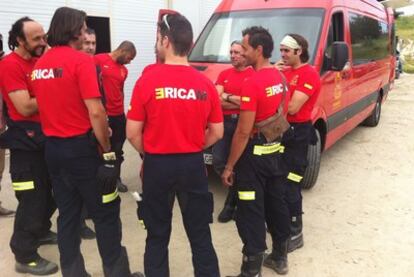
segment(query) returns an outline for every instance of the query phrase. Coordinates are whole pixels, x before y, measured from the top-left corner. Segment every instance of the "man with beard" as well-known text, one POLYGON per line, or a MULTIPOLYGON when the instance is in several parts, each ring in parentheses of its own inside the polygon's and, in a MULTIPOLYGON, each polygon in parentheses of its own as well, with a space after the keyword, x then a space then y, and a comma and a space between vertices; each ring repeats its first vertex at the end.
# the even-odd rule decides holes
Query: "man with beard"
POLYGON ((31 79, 38 103, 42 128, 46 136, 46 146, 45 155, 52 182, 55 199, 59 210, 58 225, 58 241, 62 274, 65 277, 84 277, 88 276, 80 249, 80 214, 84 203, 95 225, 98 248, 102 259, 104 277, 133 276, 143 276, 139 273, 131 274, 126 249, 121 245, 122 231, 119 215, 120 211, 120 199, 116 189, 117 172, 114 164, 116 158, 115 153, 110 151, 109 132, 107 119, 100 95, 93 58, 81 52, 86 26, 86 12, 67 7, 61 7, 56 10, 51 20, 47 41, 52 48, 39 59, 34 68, 31 79))
POLYGON ((252 277, 261 276, 261 269, 266 248, 266 223, 273 239, 277 264, 278 273, 287 273, 287 243, 289 235, 289 212, 283 196, 285 170, 282 163, 282 156, 283 148, 280 142, 280 138, 266 137, 267 132, 262 132, 259 126, 273 118, 279 106, 283 106, 286 90, 282 75, 270 62, 273 46, 273 40, 269 32, 262 27, 255 26, 243 30, 243 39, 242 44, 247 65, 252 65, 256 73, 243 83, 241 95, 240 116, 236 130, 233 137, 230 153, 222 177, 223 183, 228 186, 235 185, 238 193, 236 221, 237 228, 244 245, 242 250, 243 260, 239 277, 252 277), (280 237, 275 237, 276 233, 275 224, 277 225, 280 237))
POLYGON ((120 177, 121 175, 121 164, 123 161, 123 145, 126 139, 125 134, 126 119, 124 109, 124 84, 128 75, 128 71, 125 65, 130 63, 136 56, 136 50, 134 44, 129 41, 123 41, 116 49, 110 53, 99 54, 95 56, 95 62, 102 72, 102 79, 105 96, 105 105, 108 116, 109 125, 112 130, 111 143, 112 148, 111 150, 115 152, 117 156, 116 166, 119 173, 117 184, 118 191, 125 192, 128 190, 127 186, 123 184, 120 177))
POLYGON ((27 17, 23 17, 14 23, 9 33, 9 47, 13 52, 5 57, 0 64, 1 70, 0 87, 7 109, 7 120, 8 130, 1 137, 1 145, 10 149, 10 171, 12 183, 18 203, 14 225, 14 229, 10 244, 16 260, 15 270, 19 272, 37 275, 43 275, 55 273, 59 268, 56 264, 40 257, 37 251, 40 244, 51 243, 56 243, 56 234, 50 231, 51 224, 50 219, 56 208, 51 191, 51 184, 44 156, 44 136, 41 129, 37 102, 30 81, 32 70, 39 56, 44 52, 46 46, 44 30, 40 24, 27 17))
MULTIPOLYGON (((232 67, 221 72, 218 77, 216 83, 216 87, 220 96, 224 119, 224 137, 212 147, 213 159, 213 167, 220 176, 224 169, 230 149, 231 141, 236 128, 239 115, 240 103, 241 97, 240 95, 243 82, 255 72, 251 67, 246 67, 245 60, 242 55, 243 53, 241 42, 236 40, 232 42, 230 49, 230 54, 232 67)), ((223 208, 218 217, 218 221, 224 223, 233 219, 236 207, 237 196, 237 192, 233 187, 229 187, 228 194, 223 208)))

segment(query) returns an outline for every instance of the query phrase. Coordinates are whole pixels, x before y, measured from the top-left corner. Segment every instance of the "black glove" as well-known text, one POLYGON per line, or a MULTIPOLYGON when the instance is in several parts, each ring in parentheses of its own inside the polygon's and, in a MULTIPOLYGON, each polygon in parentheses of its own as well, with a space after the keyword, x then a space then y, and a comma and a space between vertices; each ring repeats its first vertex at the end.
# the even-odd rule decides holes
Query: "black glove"
POLYGON ((115 164, 116 158, 115 152, 109 152, 103 154, 103 163, 99 167, 97 173, 97 180, 101 185, 101 189, 103 197, 103 203, 107 203, 113 201, 117 196, 116 189, 116 185, 119 173, 117 168, 115 164))

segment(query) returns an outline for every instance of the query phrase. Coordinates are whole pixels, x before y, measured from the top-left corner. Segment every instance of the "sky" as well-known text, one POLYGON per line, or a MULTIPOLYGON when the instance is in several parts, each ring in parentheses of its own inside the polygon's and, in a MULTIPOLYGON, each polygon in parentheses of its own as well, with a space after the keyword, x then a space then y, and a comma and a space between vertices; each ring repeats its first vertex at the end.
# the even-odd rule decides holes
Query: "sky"
POLYGON ((404 12, 404 15, 414 15, 414 4, 412 4, 409 6, 397 9, 397 11, 401 11, 404 12))

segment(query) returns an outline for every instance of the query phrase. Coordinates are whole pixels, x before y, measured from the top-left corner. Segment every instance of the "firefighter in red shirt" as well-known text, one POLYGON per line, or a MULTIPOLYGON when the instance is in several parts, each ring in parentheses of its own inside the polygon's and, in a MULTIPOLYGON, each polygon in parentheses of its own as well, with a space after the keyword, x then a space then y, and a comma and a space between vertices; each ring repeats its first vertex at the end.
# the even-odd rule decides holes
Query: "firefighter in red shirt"
MULTIPOLYGON (((48 43, 52 48, 38 60, 31 75, 31 79, 38 103, 42 128, 46 136, 46 144, 45 157, 51 177, 55 199, 59 210, 58 225, 58 241, 62 274, 65 277, 91 276, 86 272, 80 249, 80 222, 81 209, 84 203, 95 225, 98 247, 103 263, 104 277, 131 276, 126 249, 121 244, 120 200, 116 187, 117 170, 114 164, 116 157, 115 153, 110 151, 109 132, 106 114, 101 101, 93 58, 79 51, 81 49, 86 28, 86 14, 82 11, 66 7, 55 10, 48 33, 48 43)), ((132 276, 143 276, 135 272, 132 276)))
POLYGON ((256 70, 255 74, 244 82, 241 94, 240 117, 233 138, 229 157, 222 176, 223 183, 228 186, 235 185, 238 193, 236 220, 237 229, 244 245, 242 250, 243 254, 243 260, 239 277, 248 277, 261 276, 261 268, 264 258, 264 252, 266 248, 266 222, 274 241, 273 248, 277 250, 279 260, 287 266, 287 243, 289 235, 289 217, 287 205, 283 198, 284 192, 283 180, 285 175, 285 171, 281 157, 283 149, 279 139, 268 139, 254 125, 274 116, 279 106, 283 103, 286 90, 282 74, 270 64, 270 59, 273 48, 273 40, 269 32, 264 28, 254 26, 243 30, 243 43, 244 55, 248 64, 256 70), (276 222, 282 231, 277 238, 274 226, 276 222))
POLYGON ((144 155, 143 172, 143 199, 140 203, 139 212, 148 232, 144 257, 145 277, 169 277, 168 248, 171 230, 172 210, 175 195, 178 198, 185 228, 193 252, 194 277, 206 276, 213 277, 220 276, 217 257, 213 245, 209 225, 212 221, 213 201, 212 195, 208 190, 208 182, 203 157, 203 148, 209 147, 222 137, 223 132, 222 113, 217 91, 211 82, 188 64, 187 56, 192 46, 193 33, 190 22, 182 15, 165 15, 158 26, 156 49, 158 56, 163 63, 150 66, 136 83, 133 93, 127 123, 127 137, 136 150, 144 155))
MULTIPOLYGON (((231 45, 230 52, 231 62, 233 67, 225 70, 220 73, 216 82, 216 87, 219 93, 224 117, 224 134, 223 138, 213 145, 212 149, 213 159, 213 167, 220 176, 224 169, 230 149, 231 141, 236 128, 239 115, 241 87, 245 79, 251 76, 254 72, 253 68, 245 65, 245 60, 242 54, 243 49, 240 41, 233 41, 231 45)), ((237 196, 237 192, 233 187, 229 187, 228 194, 223 208, 218 217, 218 222, 227 222, 233 219, 236 207, 237 196)))
MULTIPOLYGON (((1 182, 4 170, 5 164, 5 149, 0 149, 0 192, 1 190, 1 182)), ((0 93, 0 135, 5 129, 5 120, 3 114, 3 101, 1 95, 1 91, 0 93)), ((1 200, 0 203, 0 216, 3 217, 13 216, 15 213, 14 211, 6 209, 1 204, 1 200)), ((0 36, 0 62, 4 55, 3 46, 3 38, 1 33, 0 36)))
MULTIPOLYGON (((128 71, 125 65, 130 63, 136 57, 136 50, 134 44, 129 41, 123 41, 118 47, 117 49, 110 53, 99 54, 95 56, 95 63, 100 68, 105 96, 105 102, 106 110, 108 115, 109 125, 112 130, 111 141, 112 151, 116 152, 117 158, 116 165, 120 174, 121 164, 123 160, 123 145, 126 139, 125 134, 126 130, 125 129, 126 120, 124 110, 124 83, 128 75, 128 71)), ((117 182, 117 187, 120 192, 125 192, 129 189, 123 184, 119 174, 117 182)))
POLYGON ((58 266, 54 263, 40 257, 37 251, 39 244, 48 243, 56 243, 56 234, 50 231, 51 224, 50 219, 56 208, 52 195, 50 180, 44 156, 44 139, 39 120, 38 107, 30 81, 30 74, 38 57, 44 52, 46 46, 44 28, 38 23, 27 17, 23 17, 14 23, 9 33, 9 48, 14 51, 5 57, 1 62, 0 90, 7 108, 6 115, 7 131, 1 135, 1 141, 2 147, 10 149, 10 173, 18 204, 10 246, 15 256, 16 262, 15 270, 19 272, 37 275, 52 274, 58 270, 58 266))
MULTIPOLYGON (((316 134, 311 119, 311 114, 320 91, 320 77, 318 73, 312 66, 307 63, 309 58, 308 49, 308 43, 305 38, 297 34, 289 34, 283 38, 280 44, 280 50, 282 61, 283 72, 286 77, 290 87, 290 100, 288 108, 288 120, 291 125, 291 129, 284 134, 282 143, 285 147, 284 158, 288 166, 288 173, 286 181, 286 199, 289 208, 291 223, 290 222, 291 233, 288 250, 290 252, 303 246, 302 221, 302 205, 301 184, 308 162, 307 158, 308 146, 317 142, 316 134)), ((272 267, 272 254, 265 261, 266 266, 272 267)))

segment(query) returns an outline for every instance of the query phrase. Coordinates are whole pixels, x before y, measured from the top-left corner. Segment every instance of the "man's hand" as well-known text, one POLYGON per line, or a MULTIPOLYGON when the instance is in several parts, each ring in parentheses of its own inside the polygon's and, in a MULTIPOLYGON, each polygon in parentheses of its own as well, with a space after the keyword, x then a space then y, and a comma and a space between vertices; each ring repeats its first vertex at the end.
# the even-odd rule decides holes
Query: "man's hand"
POLYGON ((115 152, 106 152, 108 153, 103 153, 102 158, 103 158, 103 162, 99 167, 97 173, 97 179, 98 181, 101 185, 102 191, 102 195, 106 195, 114 193, 116 189, 116 184, 118 177, 118 173, 119 175, 116 165, 115 167, 116 157, 115 152))
POLYGON ((221 176, 222 181, 223 185, 228 186, 232 186, 234 181, 234 174, 233 170, 227 167, 225 167, 221 176))

